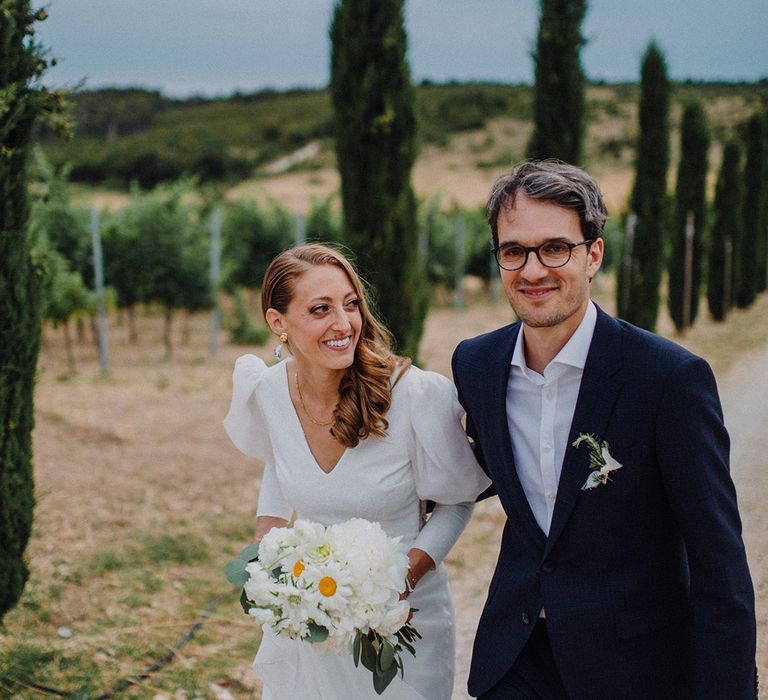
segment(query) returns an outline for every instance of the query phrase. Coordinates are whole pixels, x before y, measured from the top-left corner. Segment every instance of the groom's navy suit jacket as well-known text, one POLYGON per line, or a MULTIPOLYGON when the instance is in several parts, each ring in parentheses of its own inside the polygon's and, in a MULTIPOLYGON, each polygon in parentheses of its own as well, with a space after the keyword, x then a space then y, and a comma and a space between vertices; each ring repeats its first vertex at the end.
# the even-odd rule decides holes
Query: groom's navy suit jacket
POLYGON ((542 607, 557 667, 570 700, 683 700, 687 699, 738 700, 755 697, 755 624, 754 595, 743 544, 735 491, 729 472, 729 446, 714 378, 706 362, 678 346, 599 311, 569 435, 549 536, 539 528, 517 475, 506 414, 507 380, 520 323, 460 343, 453 357, 453 374, 479 461, 490 476, 507 516, 499 557, 476 636, 468 687, 473 697, 489 690, 505 675, 526 642, 542 607), (587 449, 571 446, 581 432, 605 441, 622 468, 611 473, 609 482, 590 490, 581 490, 589 473, 587 449))

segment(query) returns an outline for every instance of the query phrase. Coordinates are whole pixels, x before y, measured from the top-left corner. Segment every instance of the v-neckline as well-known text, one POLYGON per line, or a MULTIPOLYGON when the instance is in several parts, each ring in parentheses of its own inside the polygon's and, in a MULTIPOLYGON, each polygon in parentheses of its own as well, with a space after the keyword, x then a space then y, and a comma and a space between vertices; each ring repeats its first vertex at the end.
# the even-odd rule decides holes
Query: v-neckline
POLYGON ((285 393, 285 397, 297 429, 301 436, 301 440, 314 465, 321 474, 325 476, 329 476, 335 472, 350 448, 345 448, 339 457, 329 470, 325 470, 318 461, 310 445, 299 416, 290 394, 290 378, 288 368, 288 362, 284 360, 284 378, 283 389, 285 393))

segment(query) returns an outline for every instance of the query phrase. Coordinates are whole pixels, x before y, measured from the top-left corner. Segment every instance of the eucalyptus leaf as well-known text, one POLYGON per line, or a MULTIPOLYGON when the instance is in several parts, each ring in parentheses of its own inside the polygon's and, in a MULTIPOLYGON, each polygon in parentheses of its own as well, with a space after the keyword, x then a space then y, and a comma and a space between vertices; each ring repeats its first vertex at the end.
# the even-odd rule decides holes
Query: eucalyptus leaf
POLYGON ((244 612, 248 614, 250 609, 255 606, 248 600, 245 590, 244 589, 241 593, 239 600, 244 612))
POLYGON ((366 634, 361 637, 361 661, 364 667, 375 674, 376 670, 377 655, 374 646, 366 634))
POLYGON ((410 652, 411 654, 415 656, 416 652, 415 653, 415 648, 408 642, 401 638, 400 642, 404 648, 410 652))
POLYGON ((397 674, 397 666, 393 664, 388 670, 381 675, 374 674, 373 679, 373 683, 375 692, 380 695, 384 692, 389 684, 390 684, 397 674))
POLYGON ((355 667, 358 667, 360 659, 361 649, 361 639, 362 633, 358 630, 355 637, 353 644, 353 660, 355 667))
POLYGON ((237 558, 247 562, 255 561, 258 557, 259 551, 259 543, 251 543, 242 550, 237 558))
POLYGON ((319 643, 323 642, 327 639, 329 634, 328 629, 309 620, 308 624, 309 634, 303 638, 305 640, 311 643, 319 643))
POLYGON ((381 671, 384 672, 388 671, 394 662, 395 652, 393 645, 386 640, 382 640, 378 655, 378 664, 381 671))
POLYGON ((245 568, 248 562, 238 558, 229 561, 226 565, 225 572, 227 580, 234 585, 238 586, 242 586, 249 580, 249 575, 246 571, 245 568))

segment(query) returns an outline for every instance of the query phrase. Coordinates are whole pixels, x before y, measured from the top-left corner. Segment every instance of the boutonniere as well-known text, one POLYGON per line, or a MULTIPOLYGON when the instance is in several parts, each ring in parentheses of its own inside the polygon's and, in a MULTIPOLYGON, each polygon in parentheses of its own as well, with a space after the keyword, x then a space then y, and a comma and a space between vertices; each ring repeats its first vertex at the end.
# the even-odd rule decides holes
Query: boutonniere
POLYGON ((592 470, 582 488, 582 490, 592 489, 600 485, 606 484, 609 480, 609 473, 618 469, 623 466, 610 454, 607 442, 598 440, 595 436, 581 433, 578 438, 572 443, 575 448, 579 448, 582 443, 586 443, 589 454, 589 469, 592 470))

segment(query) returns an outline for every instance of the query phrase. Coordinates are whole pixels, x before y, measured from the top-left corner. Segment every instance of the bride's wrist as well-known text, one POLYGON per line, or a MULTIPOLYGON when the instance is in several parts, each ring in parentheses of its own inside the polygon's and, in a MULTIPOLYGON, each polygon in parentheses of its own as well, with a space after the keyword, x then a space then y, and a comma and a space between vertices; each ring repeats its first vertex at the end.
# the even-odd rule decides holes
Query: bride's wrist
POLYGON ((416 586, 417 581, 412 570, 408 568, 406 573, 405 580, 405 586, 406 594, 408 595, 413 592, 416 586))

